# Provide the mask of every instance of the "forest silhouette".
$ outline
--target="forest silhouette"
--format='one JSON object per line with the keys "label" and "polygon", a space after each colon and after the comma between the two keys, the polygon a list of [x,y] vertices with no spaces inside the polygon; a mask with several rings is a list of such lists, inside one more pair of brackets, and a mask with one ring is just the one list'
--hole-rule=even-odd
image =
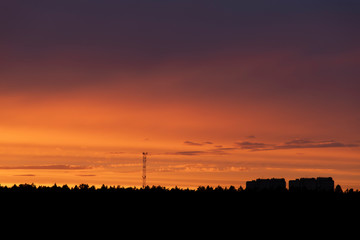
{"label": "forest silhouette", "polygon": [[[288,190],[282,191],[249,191],[240,187],[200,186],[196,189],[168,188],[161,186],[147,186],[143,188],[132,187],[110,186],[103,185],[99,187],[82,184],[69,187],[68,185],[38,186],[34,184],[22,184],[10,186],[0,186],[0,201],[6,209],[17,212],[20,216],[40,216],[44,219],[66,219],[75,225],[79,222],[102,224],[115,226],[123,220],[128,223],[136,223],[145,217],[151,226],[157,226],[157,221],[151,221],[155,216],[165,227],[175,223],[195,226],[200,223],[237,227],[242,224],[253,226],[272,226],[276,227],[278,223],[290,225],[294,222],[300,222],[306,218],[306,223],[315,225],[319,222],[332,223],[336,214],[341,219],[352,219],[347,216],[359,208],[360,194],[359,190],[347,189],[343,192],[340,186],[336,186],[335,191],[329,192],[292,192]],[[11,216],[17,222],[16,215]]]}
{"label": "forest silhouette", "polygon": [[304,196],[312,195],[310,196],[345,197],[349,198],[352,197],[358,197],[360,200],[360,191],[350,188],[343,191],[340,185],[336,185],[334,191],[330,192],[305,191],[299,192],[294,192],[287,189],[267,190],[256,191],[245,189],[241,186],[237,188],[234,186],[225,187],[219,186],[215,187],[209,186],[200,186],[196,189],[180,188],[176,186],[172,188],[168,188],[161,186],[146,186],[145,188],[116,186],[108,186],[104,184],[100,187],[91,186],[84,183],[70,187],[66,184],[60,186],[55,183],[53,186],[45,186],[25,183],[11,186],[4,186],[0,185],[0,194],[3,195],[14,193],[35,193],[76,194],[92,194],[96,195],[107,194],[134,195],[139,194],[144,195],[148,194],[149,195],[160,194],[164,195],[193,196],[195,197],[204,195],[211,196],[221,196],[225,197],[230,196],[236,197],[263,196],[277,196],[281,197]]}
{"label": "forest silhouette", "polygon": [[21,198],[34,199],[48,198],[55,202],[66,199],[68,201],[79,199],[87,199],[87,201],[121,201],[136,202],[145,199],[149,202],[161,202],[168,204],[166,201],[177,203],[196,203],[200,204],[207,203],[215,206],[221,203],[228,205],[238,206],[240,204],[260,207],[275,205],[282,207],[287,205],[300,207],[302,206],[329,205],[336,205],[345,202],[350,205],[355,202],[360,203],[360,194],[359,190],[350,189],[342,190],[340,185],[336,186],[334,191],[330,192],[305,191],[299,192],[292,192],[287,189],[283,190],[274,190],[252,191],[245,189],[241,186],[237,188],[233,186],[228,187],[216,186],[218,187],[206,186],[200,186],[196,189],[185,189],[176,187],[168,188],[161,186],[146,186],[145,188],[114,186],[108,186],[104,184],[100,187],[91,186],[87,184],[81,184],[70,187],[66,184],[61,186],[55,184],[52,186],[37,186],[34,184],[16,184],[10,187],[0,185],[0,199],[17,199]]}

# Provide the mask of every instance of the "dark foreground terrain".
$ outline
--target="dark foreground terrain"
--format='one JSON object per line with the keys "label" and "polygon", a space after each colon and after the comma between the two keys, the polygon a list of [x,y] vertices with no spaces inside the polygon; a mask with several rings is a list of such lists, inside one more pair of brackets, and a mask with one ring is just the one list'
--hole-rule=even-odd
{"label": "dark foreground terrain", "polygon": [[247,191],[241,188],[237,189],[233,187],[227,188],[218,187],[214,188],[210,187],[200,187],[196,190],[174,188],[168,189],[160,186],[156,186],[143,188],[127,188],[110,186],[104,186],[97,188],[84,184],[70,188],[66,185],[62,186],[36,186],[33,184],[21,184],[23,185],[8,187],[0,186],[0,200],[4,204],[15,205],[19,208],[27,208],[36,207],[40,209],[47,209],[50,211],[55,211],[62,208],[69,209],[77,209],[77,211],[132,211],[177,212],[182,213],[183,211],[208,212],[216,211],[219,212],[236,212],[244,214],[249,213],[273,212],[289,214],[292,213],[321,212],[329,214],[356,210],[360,205],[360,192],[351,190],[347,190],[344,192],[299,192],[279,191],[265,191],[261,192]]}
{"label": "dark foreground terrain", "polygon": [[295,231],[297,235],[313,231],[319,231],[325,234],[330,234],[341,226],[348,227],[359,225],[358,215],[360,207],[360,195],[359,191],[331,192],[251,192],[240,189],[200,187],[196,190],[156,187],[148,187],[144,189],[134,188],[109,187],[95,188],[84,184],[71,188],[64,186],[45,187],[25,184],[20,186],[6,187],[0,187],[0,201],[2,208],[2,219],[6,219],[6,223],[16,224],[39,225],[57,229],[59,233],[70,230],[83,231],[88,236],[100,229],[106,228],[106,233],[116,234],[117,231],[132,231],[136,234],[143,234],[144,230],[150,234],[156,231],[167,231],[171,229],[181,234],[190,230],[194,233],[198,231],[207,236],[219,231],[223,234],[231,236],[235,231],[251,232],[257,236],[264,236],[264,234],[274,234],[287,230]]}

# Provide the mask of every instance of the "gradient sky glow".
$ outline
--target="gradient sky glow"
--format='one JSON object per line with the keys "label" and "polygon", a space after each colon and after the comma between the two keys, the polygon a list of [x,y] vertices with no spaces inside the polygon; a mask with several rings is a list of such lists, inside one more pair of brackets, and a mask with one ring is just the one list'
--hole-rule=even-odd
{"label": "gradient sky glow", "polygon": [[9,185],[21,183],[50,184],[79,184],[141,186],[141,152],[146,151],[151,153],[148,164],[148,185],[195,187],[200,185],[245,186],[245,181],[258,178],[284,177],[288,180],[301,177],[331,176],[345,188],[360,188],[360,2],[355,0],[289,0],[269,1],[263,0],[241,1],[144,1],[86,0],[25,1],[12,0],[0,2],[0,184]]}

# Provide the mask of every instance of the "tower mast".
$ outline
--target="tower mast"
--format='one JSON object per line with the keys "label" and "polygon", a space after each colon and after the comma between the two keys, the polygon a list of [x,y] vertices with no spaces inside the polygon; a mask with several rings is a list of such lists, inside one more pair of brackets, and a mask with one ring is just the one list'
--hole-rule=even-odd
{"label": "tower mast", "polygon": [[145,188],[146,186],[146,164],[148,152],[143,152],[143,172],[142,176],[143,182],[143,186],[141,187]]}

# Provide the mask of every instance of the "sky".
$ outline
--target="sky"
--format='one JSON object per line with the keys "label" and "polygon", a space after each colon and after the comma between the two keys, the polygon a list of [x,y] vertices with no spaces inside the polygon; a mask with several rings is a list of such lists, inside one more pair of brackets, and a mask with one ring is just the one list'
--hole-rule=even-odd
{"label": "sky", "polygon": [[72,185],[84,183],[99,186],[103,184],[142,187],[142,152],[149,152],[147,167],[147,184],[171,187],[195,188],[200,185],[245,187],[245,182],[259,178],[284,178],[288,180],[303,177],[331,177],[344,188],[360,189],[360,30],[360,2],[356,0],[312,0],[192,1],[144,0],[122,1],[78,0],[30,1],[10,0],[0,2],[0,185],[31,183],[40,185],[65,184]]}

